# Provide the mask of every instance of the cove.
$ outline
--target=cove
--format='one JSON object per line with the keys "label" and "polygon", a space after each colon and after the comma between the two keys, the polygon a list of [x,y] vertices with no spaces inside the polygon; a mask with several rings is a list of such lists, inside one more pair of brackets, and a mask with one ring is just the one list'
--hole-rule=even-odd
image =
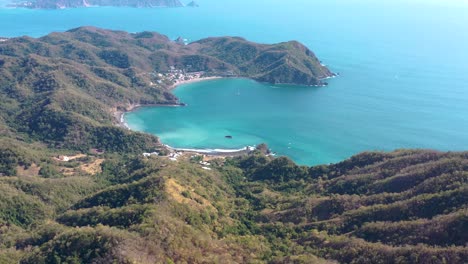
{"label": "cove", "polygon": [[[404,102],[398,107],[382,105],[372,97],[362,95],[346,88],[347,78],[331,79],[328,87],[275,86],[246,79],[221,79],[181,85],[173,91],[187,107],[144,107],[125,115],[125,120],[131,129],[150,133],[158,136],[164,144],[179,148],[212,149],[235,149],[264,142],[268,144],[273,151],[291,158],[298,163],[310,165],[337,162],[356,153],[369,150],[391,150],[399,148],[417,147],[424,148],[445,147],[448,141],[434,133],[425,137],[420,136],[420,130],[429,129],[431,124],[416,116],[395,111],[399,107],[404,107]],[[227,139],[225,135],[232,135],[232,139]]]}
{"label": "cove", "polygon": [[[125,115],[125,120],[131,129],[157,135],[163,143],[178,148],[211,149],[237,149],[250,145],[258,144],[263,142],[268,144],[272,150],[280,155],[285,155],[302,164],[316,164],[336,161],[367,148],[356,144],[347,144],[341,134],[348,134],[345,130],[341,129],[337,118],[334,123],[327,106],[332,103],[333,97],[325,97],[328,87],[323,88],[292,86],[276,86],[260,83],[246,79],[221,79],[182,85],[176,88],[174,92],[187,107],[144,107]],[[225,135],[231,135],[233,139],[227,139]]]}
{"label": "cove", "polygon": [[[391,150],[401,148],[425,148],[441,150],[466,150],[468,146],[468,53],[466,48],[468,44],[468,4],[464,1],[343,0],[289,1],[272,0],[266,8],[265,1],[225,0],[221,6],[218,0],[199,0],[200,8],[152,9],[116,8],[85,8],[58,10],[0,9],[0,37],[12,37],[24,35],[39,37],[54,31],[63,31],[80,26],[88,25],[133,32],[156,31],[175,39],[181,36],[191,41],[214,36],[240,36],[256,42],[273,43],[290,40],[297,40],[305,44],[334,72],[340,72],[340,77],[329,81],[330,85],[324,88],[276,86],[235,79],[212,81],[181,86],[174,91],[181,101],[190,104],[185,108],[143,108],[127,115],[127,122],[135,129],[159,135],[164,143],[177,147],[231,148],[264,142],[279,154],[288,156],[302,164],[316,164],[336,162],[362,151],[373,150]],[[224,138],[229,134],[233,135],[232,141]],[[240,88],[240,96],[235,95]]]}

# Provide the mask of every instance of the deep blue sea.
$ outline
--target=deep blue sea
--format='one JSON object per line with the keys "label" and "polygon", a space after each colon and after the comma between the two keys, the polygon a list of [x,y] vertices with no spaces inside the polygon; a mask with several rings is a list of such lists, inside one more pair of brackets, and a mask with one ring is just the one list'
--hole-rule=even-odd
{"label": "deep blue sea", "polygon": [[[468,1],[462,0],[372,0],[323,0],[319,1],[279,0],[258,1],[254,0],[199,0],[200,8],[154,9],[110,8],[91,8],[56,10],[0,9],[0,36],[9,37],[27,35],[36,37],[45,35],[53,31],[63,31],[79,26],[90,25],[133,32],[147,30],[160,32],[174,39],[180,36],[192,40],[213,36],[235,35],[266,44],[296,39],[303,42],[333,71],[340,73],[340,77],[330,81],[330,85],[324,88],[273,86],[242,79],[217,80],[181,86],[174,93],[190,106],[183,108],[145,108],[127,115],[127,121],[133,128],[159,135],[164,143],[178,147],[201,148],[234,148],[264,142],[281,155],[286,155],[302,164],[315,164],[337,162],[359,152],[369,150],[391,150],[401,148],[426,148],[442,150],[468,150]],[[224,139],[225,134],[234,135],[232,140]],[[0,0],[0,6],[5,4],[6,0]]]}

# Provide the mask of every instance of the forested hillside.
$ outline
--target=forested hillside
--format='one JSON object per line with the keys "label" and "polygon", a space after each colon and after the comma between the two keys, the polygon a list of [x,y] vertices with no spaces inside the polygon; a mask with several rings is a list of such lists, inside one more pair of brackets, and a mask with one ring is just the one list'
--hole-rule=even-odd
{"label": "forested hillside", "polygon": [[131,34],[125,32],[105,30],[91,27],[82,27],[62,33],[54,33],[37,39],[26,37],[14,38],[0,43],[0,131],[25,133],[54,147],[75,149],[83,151],[93,147],[113,151],[136,152],[149,151],[157,146],[154,138],[136,133],[129,133],[114,126],[116,122],[115,112],[127,110],[136,105],[165,104],[179,104],[178,99],[167,89],[174,83],[189,77],[192,72],[202,76],[241,76],[274,83],[291,83],[309,85],[323,85],[321,79],[333,75],[328,69],[322,66],[310,50],[296,42],[267,45],[252,43],[240,38],[225,37],[205,39],[187,45],[170,40],[165,36],[151,32]]}
{"label": "forested hillside", "polygon": [[[189,158],[174,162],[164,157],[149,158],[108,154],[76,161],[75,166],[95,162],[96,158],[103,159],[98,172],[92,175],[83,171],[66,176],[58,171],[50,177],[35,175],[5,176],[0,179],[1,197],[0,212],[2,255],[5,261],[12,257],[23,263],[136,263],[204,263],[208,262],[245,263],[389,263],[464,263],[468,256],[466,245],[468,238],[468,170],[467,153],[444,153],[429,151],[400,150],[392,153],[364,153],[337,164],[314,167],[298,166],[288,159],[267,157],[258,151],[246,156],[212,161],[212,171],[203,170],[196,160]],[[51,167],[60,168],[60,163],[52,162]]]}
{"label": "forested hillside", "polygon": [[[331,75],[307,48],[296,42],[267,45],[255,44],[240,38],[208,38],[188,45],[171,41],[156,33],[147,32],[134,34],[90,28],[79,28],[63,33],[56,33],[37,39],[25,37],[0,42],[0,263],[390,263],[465,263],[468,258],[468,153],[440,152],[425,150],[400,150],[388,153],[372,152],[359,154],[339,163],[312,167],[298,166],[286,157],[270,157],[264,144],[251,153],[235,157],[205,157],[188,152],[170,160],[169,152],[154,136],[130,131],[116,125],[114,113],[141,104],[178,104],[168,87],[189,72],[203,72],[203,76],[242,76],[275,83],[323,84],[321,78]],[[159,155],[141,154],[157,151]]]}

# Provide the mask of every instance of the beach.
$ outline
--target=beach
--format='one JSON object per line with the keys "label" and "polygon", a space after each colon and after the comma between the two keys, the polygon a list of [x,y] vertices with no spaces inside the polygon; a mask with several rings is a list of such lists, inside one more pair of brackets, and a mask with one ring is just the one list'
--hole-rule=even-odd
{"label": "beach", "polygon": [[174,84],[168,87],[169,90],[172,90],[176,88],[177,86],[185,84],[189,84],[203,81],[219,79],[224,78],[222,77],[217,76],[213,76],[211,77],[204,77],[196,78],[188,80],[181,81],[177,80]]}
{"label": "beach", "polygon": [[[239,149],[193,149],[175,148],[168,145],[162,145],[172,152],[177,153],[179,152],[196,154],[203,155],[210,157],[226,157],[244,155],[254,150],[256,148],[249,146]],[[125,114],[136,110],[141,107],[175,107],[184,106],[181,104],[150,104],[146,105],[136,104],[131,104],[127,106],[125,111],[121,111],[114,109],[114,116],[117,121],[117,125],[121,127],[130,130],[132,129],[129,126],[125,121]],[[172,90],[180,85],[187,84],[210,80],[214,80],[224,78],[217,76],[210,77],[204,77],[196,78],[188,80],[181,81],[177,81],[166,89]]]}
{"label": "beach", "polygon": [[139,104],[132,104],[126,107],[126,111],[122,111],[115,109],[113,109],[113,115],[116,121],[117,126],[130,130],[130,128],[126,122],[125,123],[124,117],[125,113],[133,111],[142,106]]}
{"label": "beach", "polygon": [[164,144],[165,147],[170,150],[174,152],[192,153],[202,155],[217,157],[221,156],[222,157],[226,157],[239,156],[247,154],[255,150],[255,147],[251,146],[247,146],[243,148],[239,149],[201,149],[179,148],[175,148],[168,145]]}

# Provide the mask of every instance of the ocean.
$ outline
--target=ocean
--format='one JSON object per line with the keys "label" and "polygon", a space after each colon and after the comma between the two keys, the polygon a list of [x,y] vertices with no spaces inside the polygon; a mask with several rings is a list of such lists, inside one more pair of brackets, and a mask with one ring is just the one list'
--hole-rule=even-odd
{"label": "ocean", "polygon": [[[126,115],[126,121],[134,129],[156,134],[165,143],[175,147],[192,148],[237,148],[264,142],[280,155],[286,155],[301,164],[311,165],[337,162],[363,151],[388,151],[401,148],[424,148],[455,151],[468,149],[468,10],[468,1],[462,0],[404,0],[335,0],[309,1],[199,0],[200,8],[179,8],[145,9],[103,7],[57,10],[37,10],[0,8],[0,37],[30,36],[39,37],[54,31],[64,31],[75,27],[88,25],[134,32],[147,30],[160,32],[174,39],[180,36],[192,41],[211,36],[240,36],[256,42],[269,43],[297,40],[309,47],[333,72],[340,73],[340,77],[330,80],[327,87],[274,86],[243,79],[229,79],[215,80],[179,86],[174,92],[188,106],[183,108],[144,108]],[[0,6],[5,6],[6,1],[0,0]]]}

